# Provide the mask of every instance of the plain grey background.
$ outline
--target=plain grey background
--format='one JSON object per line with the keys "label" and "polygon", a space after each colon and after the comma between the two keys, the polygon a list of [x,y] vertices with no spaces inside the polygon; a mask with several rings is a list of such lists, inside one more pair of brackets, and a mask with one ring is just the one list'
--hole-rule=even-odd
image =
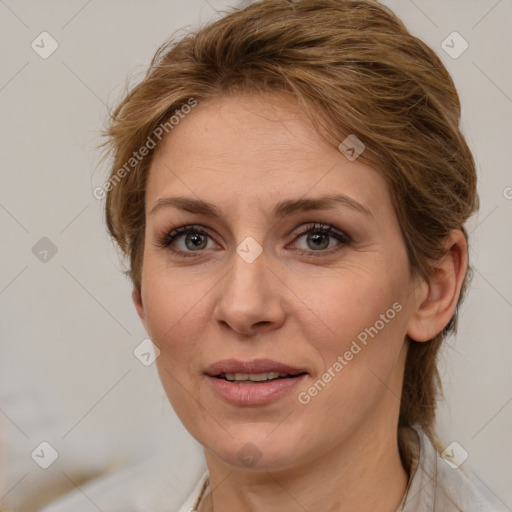
{"label": "plain grey background", "polygon": [[[1,150],[0,224],[2,233],[0,279],[1,348],[0,369],[0,508],[13,511],[32,511],[67,491],[75,491],[90,501],[90,510],[103,510],[88,493],[86,480],[131,465],[160,452],[169,466],[169,488],[177,502],[189,492],[203,468],[200,447],[192,440],[172,411],[159,382],[154,365],[146,367],[132,353],[146,336],[132,305],[130,284],[119,271],[120,263],[104,229],[102,204],[91,192],[105,181],[105,167],[99,167],[98,136],[108,112],[120,98],[129,72],[140,78],[157,47],[178,29],[188,30],[219,16],[218,11],[236,3],[218,0],[88,0],[56,1],[0,0],[0,47],[2,66],[0,74]],[[440,407],[438,428],[445,444],[456,441],[470,454],[464,464],[512,511],[512,339],[512,252],[511,229],[512,199],[511,146],[512,80],[510,64],[512,5],[511,0],[385,0],[410,29],[438,53],[455,80],[463,107],[463,129],[478,164],[481,209],[468,225],[475,276],[462,312],[458,336],[447,341],[441,360],[446,400]],[[41,468],[36,455],[46,448],[39,443],[47,441],[59,456],[48,469]],[[54,39],[59,47],[45,59],[40,55],[50,51]]]}

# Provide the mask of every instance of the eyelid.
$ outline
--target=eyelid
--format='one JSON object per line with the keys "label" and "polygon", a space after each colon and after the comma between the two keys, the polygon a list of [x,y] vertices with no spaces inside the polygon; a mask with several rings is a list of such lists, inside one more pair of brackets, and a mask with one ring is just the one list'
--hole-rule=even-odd
{"label": "eyelid", "polygon": [[318,231],[322,231],[334,236],[338,236],[346,242],[344,243],[351,243],[352,241],[351,237],[345,232],[341,230],[330,224],[327,224],[315,222],[310,222],[303,226],[295,233],[296,237],[306,234],[310,232]]}
{"label": "eyelid", "polygon": [[204,251],[188,251],[176,250],[171,248],[172,243],[179,237],[191,233],[198,233],[209,238],[215,242],[208,229],[201,225],[195,224],[188,224],[176,227],[171,226],[164,230],[162,234],[157,235],[155,244],[158,248],[162,248],[178,255],[187,257],[190,256],[195,256]]}
{"label": "eyelid", "polygon": [[320,232],[332,238],[335,238],[338,242],[335,246],[325,249],[316,251],[311,249],[295,249],[295,251],[304,256],[320,258],[331,256],[347,246],[352,244],[352,239],[347,233],[338,229],[334,226],[330,224],[325,224],[316,222],[313,222],[301,227],[299,231],[295,233],[295,237],[291,243],[294,244],[297,240],[310,233]]}

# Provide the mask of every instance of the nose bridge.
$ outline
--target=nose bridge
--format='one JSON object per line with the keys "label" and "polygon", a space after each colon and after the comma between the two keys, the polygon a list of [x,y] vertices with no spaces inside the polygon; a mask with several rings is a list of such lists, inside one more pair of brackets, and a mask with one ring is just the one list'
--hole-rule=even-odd
{"label": "nose bridge", "polygon": [[231,270],[227,273],[223,297],[235,301],[230,307],[237,307],[241,310],[245,309],[250,310],[257,311],[258,305],[263,303],[268,293],[267,287],[269,282],[265,274],[269,272],[267,267],[268,261],[263,252],[262,247],[252,237],[249,241],[246,237],[236,248],[236,250],[231,259]]}
{"label": "nose bridge", "polygon": [[246,237],[238,245],[231,259],[231,268],[226,274],[220,287],[214,314],[215,320],[228,325],[234,330],[240,333],[249,334],[254,330],[255,326],[269,325],[275,327],[282,322],[284,315],[278,286],[274,283],[275,278],[270,268],[271,263],[258,242],[253,237]]}

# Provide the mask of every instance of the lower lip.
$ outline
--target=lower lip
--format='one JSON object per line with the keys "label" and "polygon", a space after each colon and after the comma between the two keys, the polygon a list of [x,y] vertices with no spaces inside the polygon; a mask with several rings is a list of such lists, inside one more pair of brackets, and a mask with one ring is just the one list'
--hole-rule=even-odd
{"label": "lower lip", "polygon": [[274,401],[288,393],[301,384],[307,375],[306,374],[291,378],[283,378],[265,382],[256,382],[252,384],[236,384],[220,378],[207,376],[208,381],[210,382],[215,392],[227,401],[235,405],[263,405]]}

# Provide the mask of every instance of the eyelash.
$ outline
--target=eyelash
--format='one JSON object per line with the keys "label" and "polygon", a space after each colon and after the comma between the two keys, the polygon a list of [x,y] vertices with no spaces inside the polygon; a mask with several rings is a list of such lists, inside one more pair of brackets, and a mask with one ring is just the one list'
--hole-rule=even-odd
{"label": "eyelash", "polygon": [[[294,241],[305,235],[312,233],[320,233],[337,239],[340,243],[330,249],[314,251],[315,250],[295,250],[302,255],[316,257],[315,253],[319,253],[318,256],[324,256],[327,254],[331,254],[340,250],[345,246],[350,245],[352,241],[348,235],[327,224],[313,223],[307,225],[297,233]],[[189,225],[180,227],[166,233],[157,240],[156,245],[161,248],[164,248],[181,257],[196,257],[196,253],[199,253],[203,251],[184,251],[173,249],[170,245],[180,236],[186,234],[199,234],[206,237],[210,237],[209,233],[201,226],[193,225]]]}

